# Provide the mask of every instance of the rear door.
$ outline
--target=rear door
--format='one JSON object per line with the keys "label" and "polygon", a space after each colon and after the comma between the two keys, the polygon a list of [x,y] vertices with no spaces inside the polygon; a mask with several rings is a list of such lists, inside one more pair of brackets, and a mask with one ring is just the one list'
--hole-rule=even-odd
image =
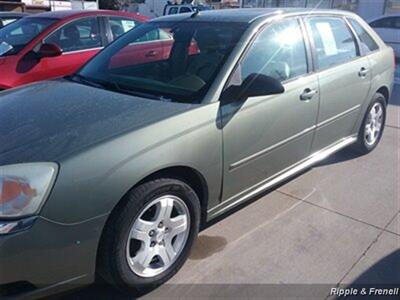
{"label": "rear door", "polygon": [[316,151],[331,145],[340,139],[349,136],[352,132],[360,111],[361,105],[367,97],[370,87],[371,70],[368,58],[362,57],[355,36],[351,30],[345,19],[338,17],[308,17],[306,21],[309,33],[312,38],[315,64],[318,72],[318,77],[320,93],[320,103],[316,133],[312,148],[312,151]]}
{"label": "rear door", "polygon": [[99,21],[97,17],[86,17],[75,20],[63,25],[44,39],[44,43],[56,44],[61,48],[63,52],[61,56],[41,59],[38,65],[32,71],[32,75],[37,80],[59,77],[72,74],[76,71],[99,51],[103,46],[103,41],[100,30]]}

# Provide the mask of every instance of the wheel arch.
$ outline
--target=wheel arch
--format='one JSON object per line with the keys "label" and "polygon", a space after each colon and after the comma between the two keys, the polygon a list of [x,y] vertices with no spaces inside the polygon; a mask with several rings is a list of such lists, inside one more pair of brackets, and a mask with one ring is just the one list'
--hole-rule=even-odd
{"label": "wheel arch", "polygon": [[204,176],[197,170],[191,167],[181,165],[177,166],[172,166],[163,168],[150,174],[146,176],[137,183],[131,188],[133,188],[151,180],[161,178],[171,178],[180,180],[184,182],[190,186],[195,192],[199,198],[200,202],[201,212],[201,227],[204,226],[206,219],[209,192],[208,191],[208,185],[206,180]]}
{"label": "wheel arch", "polygon": [[380,93],[384,96],[386,101],[386,105],[388,104],[390,96],[390,91],[388,87],[386,86],[381,86],[376,92],[376,93]]}

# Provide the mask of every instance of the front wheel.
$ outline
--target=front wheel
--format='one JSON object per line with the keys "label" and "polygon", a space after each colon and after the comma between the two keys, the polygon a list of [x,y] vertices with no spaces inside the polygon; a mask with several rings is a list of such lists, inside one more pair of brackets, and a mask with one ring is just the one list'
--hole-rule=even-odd
{"label": "front wheel", "polygon": [[381,93],[377,93],[368,108],[359,131],[357,143],[354,145],[353,149],[362,154],[366,154],[372,151],[378,144],[383,134],[386,118],[386,102],[385,98]]}
{"label": "front wheel", "polygon": [[199,199],[193,190],[186,183],[173,179],[159,179],[142,184],[135,188],[124,198],[122,202],[112,214],[106,225],[102,238],[99,251],[98,272],[106,281],[126,291],[141,294],[146,292],[165,282],[179,270],[187,258],[199,230],[200,210]]}

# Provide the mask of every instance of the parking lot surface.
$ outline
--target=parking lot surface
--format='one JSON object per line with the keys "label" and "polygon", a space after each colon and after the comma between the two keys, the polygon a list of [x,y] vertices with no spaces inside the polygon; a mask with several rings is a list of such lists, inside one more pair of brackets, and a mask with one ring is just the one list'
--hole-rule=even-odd
{"label": "parking lot surface", "polygon": [[[347,150],[339,152],[311,169],[282,185],[275,190],[265,194],[201,232],[189,259],[182,269],[167,284],[144,296],[145,299],[191,298],[195,299],[224,298],[254,298],[258,290],[259,296],[267,298],[265,292],[273,291],[284,300],[291,295],[299,296],[299,289],[306,289],[304,299],[327,298],[327,287],[337,284],[347,285],[362,284],[400,284],[400,167],[400,85],[396,85],[388,110],[388,117],[383,139],[375,151],[365,156],[358,156]],[[121,295],[110,287],[94,285],[68,295],[66,299],[133,299]]]}

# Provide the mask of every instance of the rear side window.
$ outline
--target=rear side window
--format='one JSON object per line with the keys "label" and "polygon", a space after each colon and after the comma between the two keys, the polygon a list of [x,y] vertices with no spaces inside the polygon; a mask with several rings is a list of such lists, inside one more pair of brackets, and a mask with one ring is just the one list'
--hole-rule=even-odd
{"label": "rear side window", "polygon": [[360,45],[363,53],[367,53],[372,52],[378,49],[379,49],[379,47],[372,37],[369,34],[357,21],[353,19],[349,19],[349,21],[351,25],[355,31],[360,41]]}
{"label": "rear side window", "polygon": [[313,37],[319,69],[325,69],[351,60],[357,56],[357,50],[354,38],[350,30],[344,20],[337,18],[317,17],[308,19],[308,24],[310,32]]}
{"label": "rear side window", "polygon": [[113,38],[114,39],[118,38],[118,37],[132,29],[139,24],[137,21],[131,19],[118,17],[109,17],[108,19]]}
{"label": "rear side window", "polygon": [[239,85],[250,75],[256,73],[272,77],[281,81],[285,81],[302,75],[308,73],[306,50],[301,29],[297,20],[289,20],[269,26],[261,32],[251,45],[232,78],[231,84]]}

